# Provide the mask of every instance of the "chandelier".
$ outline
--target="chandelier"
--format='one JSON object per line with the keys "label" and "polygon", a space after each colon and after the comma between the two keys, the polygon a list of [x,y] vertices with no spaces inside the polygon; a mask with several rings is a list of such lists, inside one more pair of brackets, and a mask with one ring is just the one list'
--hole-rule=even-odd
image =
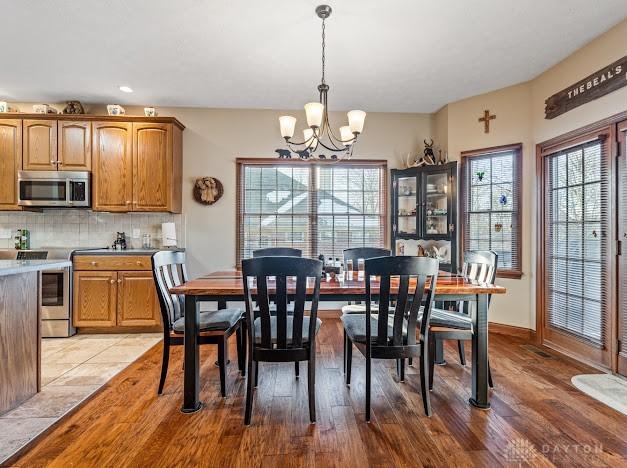
{"label": "chandelier", "polygon": [[[335,134],[329,121],[328,110],[328,96],[329,86],[325,80],[325,20],[331,15],[332,9],[327,5],[319,5],[315,10],[318,17],[322,19],[322,73],[321,82],[318,86],[319,96],[319,102],[309,102],[304,106],[308,128],[303,129],[303,141],[299,142],[292,140],[297,119],[292,116],[279,116],[280,131],[288,146],[289,150],[276,150],[280,158],[290,158],[292,150],[302,159],[310,159],[319,148],[323,148],[333,153],[340,153],[340,157],[348,159],[352,154],[356,142],[363,129],[366,113],[361,110],[352,110],[347,113],[348,125],[339,127],[339,137]],[[329,158],[338,159],[337,154],[333,154]],[[319,155],[320,160],[326,157]]]}

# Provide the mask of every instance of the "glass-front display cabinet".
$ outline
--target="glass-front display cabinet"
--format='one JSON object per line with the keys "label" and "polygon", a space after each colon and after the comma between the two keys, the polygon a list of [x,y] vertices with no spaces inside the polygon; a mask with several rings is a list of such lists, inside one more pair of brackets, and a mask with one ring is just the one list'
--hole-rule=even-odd
{"label": "glass-front display cabinet", "polygon": [[440,260],[442,270],[457,271],[457,162],[452,162],[444,165],[436,165],[392,171],[392,247],[395,255],[413,255],[434,257]]}

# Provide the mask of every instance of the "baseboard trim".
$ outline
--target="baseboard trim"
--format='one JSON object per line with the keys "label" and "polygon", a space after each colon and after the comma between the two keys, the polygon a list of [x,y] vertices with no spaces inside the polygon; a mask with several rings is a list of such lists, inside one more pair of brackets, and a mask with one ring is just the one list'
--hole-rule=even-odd
{"label": "baseboard trim", "polygon": [[525,340],[535,342],[536,338],[536,334],[535,330],[530,329],[522,327],[515,326],[493,322],[489,322],[489,331],[493,333],[504,335],[517,337]]}

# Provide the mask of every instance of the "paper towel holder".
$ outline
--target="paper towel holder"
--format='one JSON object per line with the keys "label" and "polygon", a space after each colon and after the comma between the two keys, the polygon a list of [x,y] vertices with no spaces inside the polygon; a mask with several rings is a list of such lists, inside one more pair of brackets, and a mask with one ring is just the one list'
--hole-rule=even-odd
{"label": "paper towel holder", "polygon": [[162,233],[162,248],[177,248],[177,243],[176,228],[175,223],[171,222],[161,223]]}

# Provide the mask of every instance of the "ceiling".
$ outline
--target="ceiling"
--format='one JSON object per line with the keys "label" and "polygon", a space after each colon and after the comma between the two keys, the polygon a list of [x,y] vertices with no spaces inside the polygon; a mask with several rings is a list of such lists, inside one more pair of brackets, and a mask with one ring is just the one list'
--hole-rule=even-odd
{"label": "ceiling", "polygon": [[[323,0],[131,0],[82,0],[28,1],[0,0],[3,19],[0,31],[0,99],[14,101],[57,102],[75,98],[84,102],[171,106],[295,109],[317,98],[316,87],[320,79],[320,22],[313,10]],[[368,111],[433,112],[446,103],[531,79],[627,16],[627,1],[551,0],[377,0],[334,0],[332,17],[327,21],[327,73],[330,107],[335,110],[357,108]],[[133,94],[121,93],[120,84],[134,88]]]}

